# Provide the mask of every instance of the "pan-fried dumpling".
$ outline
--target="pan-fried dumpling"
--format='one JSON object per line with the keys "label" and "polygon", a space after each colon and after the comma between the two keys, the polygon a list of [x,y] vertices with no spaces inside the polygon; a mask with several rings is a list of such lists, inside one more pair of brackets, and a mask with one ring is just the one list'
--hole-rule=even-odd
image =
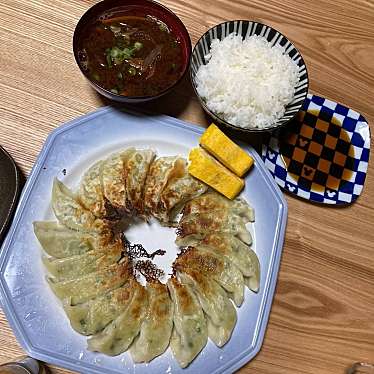
{"label": "pan-fried dumpling", "polygon": [[207,326],[203,311],[195,295],[190,286],[181,284],[175,277],[171,277],[167,283],[171,297],[174,303],[174,327],[170,345],[174,356],[182,368],[187,367],[190,363],[205,346],[207,342]]}
{"label": "pan-fried dumpling", "polygon": [[105,202],[103,192],[102,190],[101,175],[102,168],[104,164],[104,161],[99,161],[90,167],[85,173],[82,178],[79,190],[79,199],[83,206],[90,211],[97,217],[105,217],[106,215]]}
{"label": "pan-fried dumpling", "polygon": [[90,251],[82,255],[77,255],[60,259],[43,257],[43,262],[49,273],[59,281],[72,279],[83,276],[92,272],[95,272],[100,270],[119,261],[123,251],[123,247],[119,240],[106,247]]}
{"label": "pan-fried dumpling", "polygon": [[83,207],[77,200],[72,191],[65,186],[62,182],[55,178],[54,180],[52,194],[52,207],[55,215],[60,223],[71,229],[84,232],[100,232],[105,229],[105,225],[102,220],[98,219],[88,210]]}
{"label": "pan-fried dumpling", "polygon": [[134,281],[134,295],[127,309],[108,325],[107,325],[103,331],[95,335],[90,339],[88,341],[88,349],[91,351],[96,351],[104,353],[111,356],[114,356],[126,351],[140,331],[141,325],[146,315],[148,304],[148,294],[145,288],[138,283]]}
{"label": "pan-fried dumpling", "polygon": [[155,152],[151,150],[135,150],[131,155],[126,163],[124,173],[126,185],[127,206],[129,210],[133,210],[138,213],[142,214],[144,210],[144,203],[143,199],[144,195],[144,187],[150,166],[155,157]]}
{"label": "pan-fried dumpling", "polygon": [[202,194],[207,191],[208,187],[207,185],[191,176],[187,170],[187,164],[185,164],[184,169],[183,176],[171,178],[161,194],[161,198],[158,211],[156,216],[162,223],[167,224],[172,223],[180,212],[186,202]]}
{"label": "pan-fried dumpling", "polygon": [[207,234],[201,239],[197,239],[192,236],[188,236],[176,239],[179,246],[198,246],[201,248],[212,251],[228,258],[235,264],[245,277],[259,277],[259,262],[256,254],[250,247],[234,236],[229,234],[223,234],[218,232],[216,233]]}
{"label": "pan-fried dumpling", "polygon": [[252,243],[251,235],[247,229],[243,220],[241,217],[234,215],[225,215],[225,213],[220,211],[214,211],[209,213],[209,212],[200,214],[196,213],[188,215],[183,215],[183,216],[179,223],[178,230],[178,237],[182,238],[191,234],[191,238],[198,239],[202,239],[207,233],[217,232],[235,235],[246,244]]}
{"label": "pan-fried dumpling", "polygon": [[[231,235],[227,235],[218,233],[207,234],[197,245],[200,248],[214,252],[224,256],[230,259],[242,273],[244,277],[244,284],[250,289],[255,292],[258,292],[260,283],[260,265],[259,260],[256,254],[252,249],[237,238]],[[189,241],[186,239],[185,243]]]}
{"label": "pan-fried dumpling", "polygon": [[124,151],[110,155],[105,161],[101,169],[101,177],[102,189],[105,197],[112,207],[120,212],[124,212],[126,207],[126,183],[125,172],[127,164],[135,152],[135,148],[129,148]]}
{"label": "pan-fried dumpling", "polygon": [[180,176],[184,172],[185,162],[186,162],[183,158],[171,156],[173,157],[161,157],[156,159],[151,165],[146,180],[144,194],[145,212],[148,214],[154,214],[158,210],[161,194],[169,179],[175,176]]}
{"label": "pan-fried dumpling", "polygon": [[244,199],[240,198],[236,198],[235,200],[231,200],[218,193],[214,191],[210,191],[189,201],[185,206],[183,210],[184,214],[188,215],[198,213],[207,213],[218,210],[223,214],[230,215],[234,215],[242,217],[245,223],[254,221],[254,211]]}
{"label": "pan-fried dumpling", "polygon": [[251,248],[236,237],[232,235],[226,234],[216,233],[212,233],[207,235],[202,239],[198,245],[211,250],[227,257],[240,269],[244,276],[250,277],[254,275],[255,271],[256,263],[258,263],[258,259],[256,254]]}
{"label": "pan-fried dumpling", "polygon": [[131,356],[134,362],[148,362],[163,353],[168,348],[173,326],[173,305],[168,292],[167,286],[158,282],[152,282],[147,284],[147,289],[149,297],[149,302],[147,314],[142,324],[139,336],[135,340],[130,349]]}
{"label": "pan-fried dumpling", "polygon": [[102,330],[110,323],[122,313],[125,311],[131,301],[134,294],[134,284],[137,281],[130,277],[129,281],[120,287],[107,293],[102,296],[78,305],[72,305],[70,299],[64,300],[64,309],[74,330],[84,335],[92,335]]}
{"label": "pan-fried dumpling", "polygon": [[34,228],[34,232],[44,250],[47,254],[56,258],[63,258],[77,255],[81,255],[94,249],[96,240],[95,236],[88,233],[84,233],[69,229],[65,226],[59,224],[53,221],[38,221],[33,223]]}
{"label": "pan-fried dumpling", "polygon": [[241,305],[244,299],[244,282],[242,274],[236,266],[228,259],[223,256],[205,250],[199,247],[197,248],[191,247],[174,261],[174,268],[178,271],[183,271],[187,268],[191,268],[208,277],[212,277],[216,281],[227,291],[234,301],[237,306]]}
{"label": "pan-fried dumpling", "polygon": [[247,287],[254,292],[258,293],[260,286],[260,263],[257,256],[254,251],[250,251],[250,253],[252,257],[252,262],[253,266],[252,270],[254,274],[248,277],[244,277],[244,282]]}
{"label": "pan-fried dumpling", "polygon": [[57,297],[61,299],[70,298],[73,305],[85,302],[101,295],[111,290],[118,288],[127,282],[132,272],[129,264],[129,260],[125,257],[119,264],[115,264],[96,272],[92,273],[70,280],[58,282],[52,278],[48,278],[47,280],[50,286]]}
{"label": "pan-fried dumpling", "polygon": [[216,345],[220,347],[224,345],[229,339],[235,326],[237,319],[236,310],[224,291],[215,281],[195,270],[187,268],[182,272],[178,273],[182,283],[190,284],[195,291],[201,305],[208,318],[208,335]]}

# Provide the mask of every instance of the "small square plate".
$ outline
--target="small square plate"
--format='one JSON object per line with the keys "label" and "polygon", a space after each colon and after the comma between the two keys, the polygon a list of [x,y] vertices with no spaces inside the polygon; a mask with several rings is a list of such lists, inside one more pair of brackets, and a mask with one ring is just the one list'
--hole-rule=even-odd
{"label": "small square plate", "polygon": [[[53,180],[56,176],[70,187],[77,187],[83,173],[90,165],[116,151],[131,146],[155,149],[159,155],[188,155],[190,149],[196,146],[204,129],[167,116],[118,111],[112,108],[104,108],[59,127],[49,136],[28,179],[11,228],[3,245],[0,257],[0,302],[19,342],[30,356],[79,372],[120,374],[127,373],[208,373],[213,374],[233,372],[254,357],[261,347],[268,320],[278,273],[287,219],[287,206],[282,193],[265,167],[259,155],[250,146],[245,149],[254,157],[255,163],[248,176],[249,180],[242,194],[254,207],[257,221],[253,224],[254,248],[259,258],[261,267],[260,293],[255,294],[246,289],[244,305],[237,309],[238,319],[232,337],[224,347],[218,348],[210,341],[193,362],[185,369],[181,369],[169,350],[148,364],[134,364],[128,352],[113,357],[87,350],[87,337],[78,334],[72,329],[60,303],[48,286],[45,277],[45,271],[41,260],[42,252],[33,232],[32,221],[54,219],[50,201]],[[141,235],[152,235],[152,231],[146,232]],[[163,236],[157,240],[167,239]]]}
{"label": "small square plate", "polygon": [[279,186],[289,192],[313,202],[331,204],[346,204],[354,202],[361,193],[365,181],[369,158],[370,148],[370,132],[368,124],[364,117],[357,112],[347,107],[319,96],[308,94],[298,118],[283,129],[273,132],[269,140],[262,148],[262,159]]}

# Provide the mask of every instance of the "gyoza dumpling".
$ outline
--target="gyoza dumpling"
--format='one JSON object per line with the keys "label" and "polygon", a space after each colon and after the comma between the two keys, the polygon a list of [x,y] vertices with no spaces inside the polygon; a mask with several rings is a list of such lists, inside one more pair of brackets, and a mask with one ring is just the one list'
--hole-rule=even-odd
{"label": "gyoza dumpling", "polygon": [[236,266],[228,259],[223,256],[205,250],[199,247],[197,248],[191,247],[174,261],[174,268],[178,271],[183,271],[187,268],[191,268],[208,277],[211,277],[215,280],[227,291],[234,301],[237,306],[241,305],[244,299],[244,282],[242,274]]}
{"label": "gyoza dumpling", "polygon": [[124,248],[119,240],[105,247],[87,252],[82,255],[77,255],[60,259],[43,257],[43,262],[49,273],[59,281],[72,279],[83,276],[92,272],[98,271],[106,267],[119,261]]}
{"label": "gyoza dumpling", "polygon": [[179,177],[183,173],[186,161],[182,158],[173,156],[174,157],[163,157],[157,158],[151,165],[146,180],[144,191],[145,214],[153,214],[158,211],[161,194],[169,179],[173,177]]}
{"label": "gyoza dumpling", "polygon": [[106,226],[102,220],[98,219],[88,210],[83,207],[77,200],[75,196],[70,189],[67,188],[62,182],[55,178],[53,183],[52,198],[52,207],[55,215],[60,223],[71,229],[84,232],[101,232],[105,230]]}
{"label": "gyoza dumpling", "polygon": [[105,161],[101,169],[101,178],[102,190],[105,198],[115,210],[121,213],[125,212],[127,198],[126,193],[126,181],[125,172],[128,163],[132,156],[135,152],[135,148],[129,148],[124,151],[110,155]]}
{"label": "gyoza dumpling", "polygon": [[107,325],[103,331],[95,335],[90,339],[88,341],[88,349],[91,351],[96,351],[104,353],[111,356],[114,356],[126,351],[140,331],[141,325],[146,315],[148,303],[148,296],[147,292],[143,286],[136,282],[134,282],[134,295],[127,309],[108,325]]}
{"label": "gyoza dumpling", "polygon": [[144,210],[144,188],[147,176],[150,166],[156,155],[154,151],[150,150],[135,150],[131,155],[126,163],[124,173],[126,185],[127,206],[129,210],[133,210],[138,213],[142,214]]}
{"label": "gyoza dumpling", "polygon": [[167,286],[158,282],[147,283],[148,298],[149,302],[146,316],[141,326],[140,333],[130,348],[131,355],[134,362],[148,362],[163,353],[169,345],[169,343],[173,326],[173,305],[168,292]]}
{"label": "gyoza dumpling", "polygon": [[222,255],[230,259],[242,273],[244,277],[244,282],[246,286],[254,292],[258,292],[260,280],[260,264],[256,253],[249,247],[240,240],[234,236],[217,233],[209,234],[203,238],[197,246],[200,248]]}
{"label": "gyoza dumpling", "polygon": [[172,223],[177,215],[179,214],[185,203],[191,199],[200,195],[207,191],[208,187],[207,185],[191,176],[188,172],[186,163],[185,162],[183,173],[181,177],[177,177],[171,178],[161,194],[160,206],[156,216],[162,223],[167,224]]}
{"label": "gyoza dumpling", "polygon": [[171,297],[174,303],[174,327],[170,345],[174,356],[182,368],[186,368],[189,364],[206,345],[208,335],[206,322],[203,311],[195,295],[190,286],[181,284],[175,277],[171,277],[167,283]]}
{"label": "gyoza dumpling", "polygon": [[105,217],[107,213],[105,207],[105,201],[102,188],[101,177],[101,173],[104,161],[97,162],[88,169],[83,176],[80,186],[79,191],[79,199],[83,206],[90,211],[97,217]]}
{"label": "gyoza dumpling", "polygon": [[34,232],[44,250],[47,254],[56,258],[63,258],[83,254],[94,249],[96,240],[95,236],[88,233],[84,233],[69,229],[65,226],[59,224],[53,221],[36,221],[38,222],[33,222]]}
{"label": "gyoza dumpling", "polygon": [[[252,243],[251,235],[247,229],[243,220],[241,217],[234,215],[226,215],[225,212],[218,211],[214,211],[209,213],[209,212],[200,214],[196,213],[188,215],[183,215],[183,216],[179,223],[178,230],[178,237],[184,237],[190,235],[196,239],[202,239],[207,233],[218,232],[227,234],[231,234],[238,237],[239,239],[248,244]],[[178,241],[176,241],[177,245]]]}
{"label": "gyoza dumpling", "polygon": [[[252,286],[248,287],[257,293],[260,280],[260,266],[258,258],[255,252],[248,246],[239,239],[232,235],[219,233],[210,233],[212,234],[207,234],[201,239],[196,239],[193,235],[177,239],[177,244],[180,246],[196,246],[217,253],[230,259],[242,273],[244,277],[254,278],[250,282]],[[244,283],[248,286],[249,280]]]}
{"label": "gyoza dumpling", "polygon": [[111,291],[102,296],[78,305],[72,305],[70,299],[64,300],[64,309],[74,330],[84,335],[92,335],[102,330],[117,317],[126,310],[133,297],[136,286],[134,286],[135,280],[130,277],[128,282],[121,286],[121,287]]}
{"label": "gyoza dumpling", "polygon": [[183,210],[184,214],[188,215],[198,213],[207,213],[218,210],[223,214],[240,216],[245,223],[254,221],[254,211],[245,200],[241,198],[237,198],[233,200],[228,199],[219,193],[214,191],[210,191],[189,201],[185,206]]}
{"label": "gyoza dumpling", "polygon": [[260,264],[257,255],[252,251],[251,250],[253,268],[252,269],[253,273],[254,274],[248,277],[244,277],[244,282],[247,287],[254,292],[258,293],[260,286]]}
{"label": "gyoza dumpling", "polygon": [[96,272],[70,280],[58,282],[52,278],[47,278],[48,283],[57,297],[61,299],[70,298],[72,305],[85,302],[101,295],[109,291],[117,288],[126,283],[132,274],[132,270],[128,259],[125,257],[119,264],[115,264]]}
{"label": "gyoza dumpling", "polygon": [[235,326],[237,319],[236,310],[224,291],[215,281],[195,270],[188,268],[178,274],[182,282],[192,286],[204,311],[208,318],[208,335],[216,345],[220,347],[224,345],[229,339]]}

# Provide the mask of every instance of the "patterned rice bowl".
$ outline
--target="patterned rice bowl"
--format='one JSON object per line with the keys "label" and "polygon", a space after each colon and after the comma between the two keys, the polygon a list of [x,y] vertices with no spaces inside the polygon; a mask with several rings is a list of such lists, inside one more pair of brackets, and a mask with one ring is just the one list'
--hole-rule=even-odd
{"label": "patterned rice bowl", "polygon": [[[199,40],[195,46],[191,56],[190,67],[190,77],[195,93],[199,100],[202,107],[209,116],[211,116],[216,123],[228,128],[249,133],[257,132],[272,131],[287,124],[291,120],[295,117],[302,107],[304,101],[308,93],[308,87],[309,83],[307,69],[304,61],[300,53],[289,39],[274,28],[258,22],[242,20],[236,20],[234,21],[228,21],[217,25],[208,30]],[[217,39],[221,40],[233,33],[240,35],[245,39],[255,35],[262,36],[273,46],[280,46],[291,59],[297,63],[298,69],[298,81],[295,87],[295,93],[291,102],[286,106],[284,115],[275,122],[265,128],[243,128],[230,123],[223,119],[219,114],[215,113],[209,109],[203,97],[201,97],[197,91],[197,86],[196,75],[200,66],[207,63],[204,56],[208,55],[212,40]]]}

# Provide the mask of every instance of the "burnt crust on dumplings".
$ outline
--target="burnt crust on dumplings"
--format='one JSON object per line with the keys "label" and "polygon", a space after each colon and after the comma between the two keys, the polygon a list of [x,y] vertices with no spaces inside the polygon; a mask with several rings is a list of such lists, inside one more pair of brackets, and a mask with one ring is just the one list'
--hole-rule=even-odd
{"label": "burnt crust on dumplings", "polygon": [[[254,251],[249,246],[253,240],[245,225],[254,221],[254,212],[244,199],[238,198],[232,201],[209,189],[207,185],[189,175],[186,160],[178,156],[156,157],[156,153],[149,149],[127,148],[93,164],[84,174],[77,192],[72,191],[56,178],[53,183],[52,207],[58,222],[34,222],[34,232],[47,255],[42,259],[50,274],[46,279],[55,294],[61,301],[73,329],[83,335],[90,335],[87,349],[113,356],[129,350],[134,362],[148,362],[160,355],[170,346],[174,357],[182,368],[188,366],[205,346],[209,337],[219,348],[228,342],[236,323],[236,310],[231,300],[239,307],[244,300],[244,286],[258,293],[260,282],[260,265]],[[173,264],[173,273],[165,285],[158,280],[165,274],[152,261],[156,255],[162,255],[166,252],[160,248],[150,253],[140,244],[130,244],[124,233],[134,219],[148,220],[154,217],[162,225],[177,228],[176,244],[180,247],[180,252]],[[148,282],[145,288],[136,278],[141,273]]]}

